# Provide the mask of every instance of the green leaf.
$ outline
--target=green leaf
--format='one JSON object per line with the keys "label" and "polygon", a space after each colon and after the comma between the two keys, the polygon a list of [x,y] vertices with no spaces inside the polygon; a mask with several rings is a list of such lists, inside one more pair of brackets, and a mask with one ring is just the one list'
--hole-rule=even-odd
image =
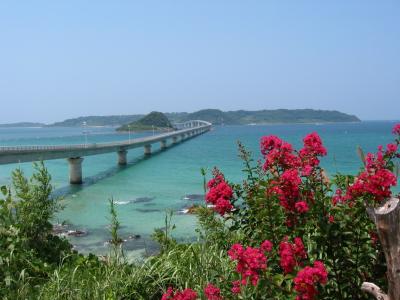
{"label": "green leaf", "polygon": [[3,195],[6,196],[8,192],[8,191],[7,187],[3,185],[3,186],[0,187],[0,189]]}
{"label": "green leaf", "polygon": [[275,284],[279,286],[281,286],[284,280],[284,275],[282,274],[277,274],[273,276],[272,279]]}

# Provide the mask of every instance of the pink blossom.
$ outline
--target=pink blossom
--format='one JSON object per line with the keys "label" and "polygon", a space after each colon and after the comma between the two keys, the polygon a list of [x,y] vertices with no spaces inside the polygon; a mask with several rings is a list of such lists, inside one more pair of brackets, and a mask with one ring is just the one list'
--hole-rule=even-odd
{"label": "pink blossom", "polygon": [[238,244],[234,244],[228,252],[229,257],[233,260],[237,261],[237,265],[236,270],[241,276],[241,283],[246,286],[248,278],[250,281],[255,287],[257,285],[259,278],[259,272],[266,269],[267,265],[266,266],[267,259],[262,249],[258,248],[248,247],[244,249],[242,245]]}
{"label": "pink blossom", "polygon": [[387,145],[387,147],[386,154],[391,155],[397,152],[398,147],[397,144],[391,143]]}
{"label": "pink blossom", "polygon": [[223,299],[221,295],[220,289],[210,283],[204,288],[204,293],[205,295],[208,300],[221,300]]}
{"label": "pink blossom", "polygon": [[302,240],[298,237],[295,238],[293,244],[288,242],[287,236],[280,244],[279,246],[280,264],[285,274],[291,273],[294,269],[299,264],[301,260],[306,258],[307,256]]}
{"label": "pink blossom", "polygon": [[297,212],[302,213],[306,213],[309,209],[309,208],[306,202],[302,201],[295,203],[295,208]]}
{"label": "pink blossom", "polygon": [[273,243],[271,241],[267,240],[265,240],[260,246],[261,250],[266,251],[264,252],[268,252],[272,251],[273,245]]}
{"label": "pink blossom", "polygon": [[214,173],[214,177],[209,181],[207,185],[209,190],[206,195],[206,202],[212,204],[214,211],[218,212],[222,216],[232,211],[233,207],[231,200],[233,196],[233,191],[229,184],[225,180],[224,175],[217,170]]}
{"label": "pink blossom", "polygon": [[276,167],[284,169],[292,168],[300,165],[300,161],[298,157],[294,154],[292,146],[288,143],[283,141],[275,136],[271,135],[271,136],[262,137],[261,142],[261,153],[265,156],[264,170],[272,170],[276,169]]}
{"label": "pink blossom", "polygon": [[396,135],[400,135],[400,123],[399,123],[395,125],[392,130],[392,133]]}
{"label": "pink blossom", "polygon": [[236,280],[238,281],[233,281],[232,284],[233,285],[232,290],[231,288],[232,293],[237,294],[241,293],[241,284],[240,280]]}
{"label": "pink blossom", "polygon": [[166,292],[166,293],[163,294],[161,300],[196,300],[197,298],[197,293],[191,289],[189,288],[186,289],[182,291],[176,290],[178,291],[174,291],[172,287],[169,287]]}
{"label": "pink blossom", "polygon": [[294,288],[298,294],[295,300],[311,300],[315,299],[315,298],[318,293],[317,284],[321,284],[323,285],[327,283],[328,274],[323,263],[319,261],[315,261],[313,267],[308,266],[298,272],[294,280],[295,285]]}

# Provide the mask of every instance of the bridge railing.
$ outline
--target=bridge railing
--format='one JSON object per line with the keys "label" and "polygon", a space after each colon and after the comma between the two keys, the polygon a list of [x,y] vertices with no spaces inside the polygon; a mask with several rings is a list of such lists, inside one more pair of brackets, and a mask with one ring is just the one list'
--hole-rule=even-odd
{"label": "bridge railing", "polygon": [[78,144],[60,145],[37,145],[15,146],[0,146],[0,152],[18,152],[41,151],[59,151],[87,149],[94,149],[110,147],[121,146],[128,146],[136,143],[140,143],[157,139],[157,140],[163,137],[167,138],[184,132],[193,128],[203,128],[213,125],[210,123],[205,121],[199,120],[186,121],[188,122],[179,123],[173,124],[179,126],[175,127],[178,130],[160,134],[155,136],[148,136],[140,138],[132,139],[130,141],[126,141],[95,143]]}
{"label": "bridge railing", "polygon": [[200,120],[190,120],[188,121],[179,123],[175,123],[173,124],[174,128],[179,129],[193,128],[201,126],[208,126],[212,125],[211,123],[206,121]]}

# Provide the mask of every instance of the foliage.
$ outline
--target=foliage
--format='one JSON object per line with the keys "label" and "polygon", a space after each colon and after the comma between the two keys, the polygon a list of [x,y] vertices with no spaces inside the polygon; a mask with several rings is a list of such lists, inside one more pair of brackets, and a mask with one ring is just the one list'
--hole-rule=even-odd
{"label": "foliage", "polygon": [[130,130],[134,131],[143,130],[151,130],[153,127],[157,129],[158,128],[172,128],[172,125],[167,116],[160,112],[151,112],[151,113],[138,120],[124,125],[116,129],[119,131],[125,131]]}
{"label": "foliage", "polygon": [[83,122],[86,122],[87,126],[120,126],[120,125],[136,121],[144,116],[139,114],[135,114],[133,115],[121,115],[99,116],[87,116],[68,119],[48,125],[52,127],[82,127]]}
{"label": "foliage", "polygon": [[64,258],[72,250],[68,242],[53,235],[50,220],[59,208],[58,201],[51,196],[52,188],[50,182],[51,178],[44,164],[35,164],[36,173],[28,180],[19,168],[13,174],[13,188],[1,187],[4,199],[0,199],[0,275],[0,297],[7,299],[15,299],[17,295],[27,295],[31,286],[42,283],[48,276],[48,272]]}
{"label": "foliage", "polygon": [[[320,157],[326,155],[326,150],[316,132],[304,137],[304,147],[298,151],[278,137],[271,136],[261,139],[261,149],[265,161],[255,163],[243,145],[239,144],[239,155],[243,161],[246,178],[242,184],[231,184],[218,169],[213,169],[213,177],[205,185],[207,205],[196,209],[199,224],[198,241],[191,243],[178,243],[173,237],[172,212],[165,216],[165,229],[156,231],[152,237],[160,243],[160,253],[140,263],[127,262],[122,251],[123,244],[118,232],[120,226],[113,200],[110,200],[110,256],[101,259],[94,255],[84,256],[71,251],[68,242],[51,234],[51,218],[60,207],[56,199],[52,199],[50,177],[43,164],[37,165],[35,174],[28,181],[19,169],[13,173],[13,188],[2,187],[3,198],[0,207],[0,296],[5,299],[204,299],[212,300],[231,299],[368,299],[359,287],[363,281],[372,281],[385,289],[385,260],[373,225],[366,213],[366,207],[380,205],[391,193],[390,188],[395,184],[393,180],[400,141],[400,124],[395,129],[396,141],[385,148],[379,146],[377,154],[360,155],[364,158],[364,165],[357,177],[339,174],[329,179],[319,164]],[[200,172],[205,176],[205,169]]]}
{"label": "foliage", "polygon": [[356,122],[360,121],[357,117],[336,111],[330,111],[306,109],[298,109],[292,110],[286,109],[270,110],[248,111],[243,110],[235,111],[230,111],[224,112],[217,109],[206,109],[187,114],[179,121],[193,120],[198,119],[210,122],[214,124],[224,124],[228,125],[241,124],[252,124],[275,123],[298,123],[321,122]]}
{"label": "foliage", "polygon": [[233,290],[221,293],[227,298],[260,299],[335,299],[364,299],[368,297],[360,290],[361,282],[371,280],[385,286],[385,268],[383,255],[372,221],[368,218],[365,208],[371,205],[376,205],[391,195],[390,187],[396,184],[397,179],[393,180],[395,166],[394,162],[400,155],[397,151],[400,140],[388,145],[386,151],[380,146],[376,155],[366,155],[365,167],[358,177],[337,174],[331,181],[327,178],[324,171],[319,165],[319,157],[327,154],[319,136],[313,132],[304,138],[304,147],[298,151],[294,150],[291,145],[275,136],[264,137],[261,141],[261,151],[265,158],[265,162],[254,165],[249,152],[239,143],[240,156],[244,161],[244,170],[248,176],[241,185],[229,184],[222,173],[217,168],[213,172],[213,177],[208,183],[207,202],[213,206],[214,214],[201,211],[198,217],[205,233],[204,237],[222,249],[231,248],[226,252],[236,264],[236,281],[225,280],[220,286],[221,290],[230,284]]}

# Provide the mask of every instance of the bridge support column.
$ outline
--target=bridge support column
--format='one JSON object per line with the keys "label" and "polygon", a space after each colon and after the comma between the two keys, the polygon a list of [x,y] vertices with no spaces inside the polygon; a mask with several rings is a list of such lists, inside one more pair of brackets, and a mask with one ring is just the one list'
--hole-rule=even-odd
{"label": "bridge support column", "polygon": [[182,142],[185,138],[185,134],[182,134],[181,136],[181,140]]}
{"label": "bridge support column", "polygon": [[172,143],[175,144],[178,142],[178,137],[176,136],[175,135],[172,139]]}
{"label": "bridge support column", "polygon": [[127,150],[121,150],[117,152],[118,156],[118,164],[121,165],[126,165],[127,163]]}
{"label": "bridge support column", "polygon": [[144,148],[144,154],[147,155],[151,155],[151,144],[147,144],[149,145],[145,145]]}
{"label": "bridge support column", "polygon": [[69,176],[70,184],[82,184],[82,164],[83,158],[79,157],[74,157],[76,158],[69,158],[67,159],[69,163]]}
{"label": "bridge support column", "polygon": [[165,150],[167,147],[167,141],[166,140],[162,140],[161,143],[161,150]]}

